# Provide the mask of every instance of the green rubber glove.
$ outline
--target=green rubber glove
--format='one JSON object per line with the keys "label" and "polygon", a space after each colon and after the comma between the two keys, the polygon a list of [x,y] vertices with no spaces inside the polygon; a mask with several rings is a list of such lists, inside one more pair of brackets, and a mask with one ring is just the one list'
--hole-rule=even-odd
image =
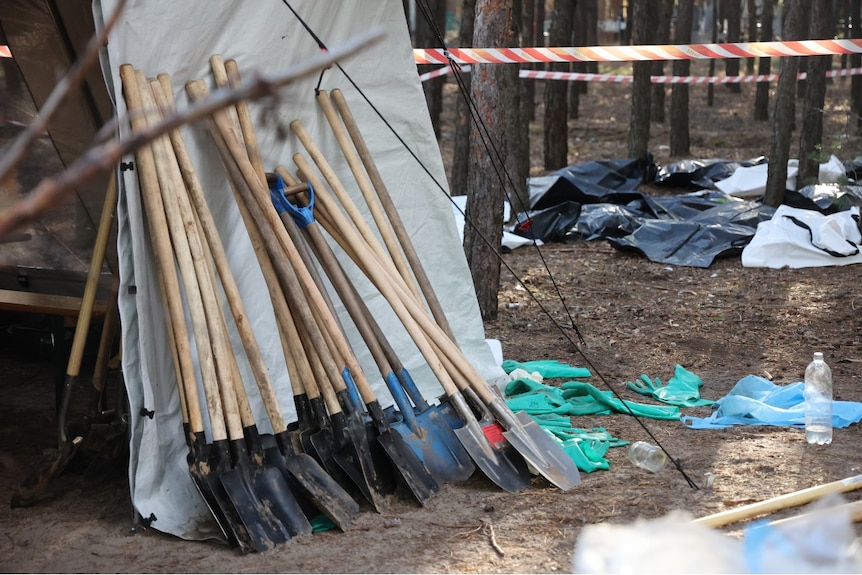
{"label": "green rubber glove", "polygon": [[666,386],[662,387],[660,379],[656,377],[654,384],[647,375],[642,374],[637,382],[626,382],[628,388],[644,395],[650,396],[664,403],[681,407],[695,407],[712,405],[714,401],[700,398],[700,387],[704,384],[701,378],[680,365],[676,365],[673,376],[668,382]]}
{"label": "green rubber glove", "polygon": [[597,459],[592,459],[583,449],[583,445],[578,439],[573,439],[561,442],[561,447],[574,462],[580,471],[587,473],[600,469],[607,470],[610,466],[610,462],[602,456]]}
{"label": "green rubber glove", "polygon": [[532,416],[539,426],[551,435],[575,463],[579,470],[587,473],[600,469],[606,469],[610,468],[610,462],[604,457],[611,445],[611,440],[619,441],[601,428],[586,430],[572,427],[570,417],[554,414]]}
{"label": "green rubber glove", "polygon": [[511,380],[505,387],[506,404],[513,411],[526,411],[529,415],[550,414],[567,414],[569,407],[559,388],[546,385],[527,378]]}
{"label": "green rubber glove", "polygon": [[656,378],[655,383],[645,374],[641,374],[639,378],[633,382],[627,382],[626,385],[631,390],[643,395],[652,397],[657,388],[661,387],[661,382],[659,378]]}
{"label": "green rubber glove", "polygon": [[662,406],[642,404],[618,399],[610,391],[602,392],[590,384],[583,382],[571,381],[561,385],[563,398],[570,404],[570,415],[602,414],[619,413],[629,414],[629,407],[631,412],[638,416],[654,419],[679,420],[681,416],[679,408],[675,406]]}
{"label": "green rubber glove", "polygon": [[543,378],[587,378],[592,376],[588,369],[581,367],[576,367],[553,360],[541,360],[529,361],[521,363],[511,360],[504,360],[502,367],[506,373],[510,373],[517,368],[521,368],[530,373],[535,371],[540,373]]}

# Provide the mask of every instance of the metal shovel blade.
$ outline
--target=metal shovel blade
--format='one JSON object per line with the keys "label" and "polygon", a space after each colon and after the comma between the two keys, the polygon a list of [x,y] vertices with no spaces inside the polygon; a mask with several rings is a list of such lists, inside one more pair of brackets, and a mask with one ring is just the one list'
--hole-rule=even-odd
{"label": "metal shovel blade", "polygon": [[431,408],[415,415],[419,430],[418,434],[402,421],[396,421],[390,424],[391,429],[400,435],[405,444],[416,453],[431,476],[438,481],[449,482],[458,482],[468,480],[475,470],[475,465],[469,455],[444,418]]}
{"label": "metal shovel blade", "polygon": [[314,458],[304,453],[291,451],[287,438],[282,439],[283,433],[274,439],[272,446],[267,446],[265,453],[267,462],[279,469],[286,478],[291,479],[311,501],[315,508],[327,516],[336,526],[345,531],[359,513],[359,505],[320,465]]}
{"label": "metal shovel blade", "polygon": [[475,463],[489,479],[502,488],[510,492],[518,492],[529,486],[531,477],[525,461],[505,440],[491,443],[461,394],[457,393],[450,396],[448,401],[460,417],[461,427],[455,428],[454,432],[465,449]]}
{"label": "metal shovel blade", "polygon": [[359,488],[362,493],[378,512],[383,512],[388,506],[385,492],[381,490],[381,485],[385,485],[374,463],[364,424],[355,412],[348,417],[343,411],[331,416],[333,435],[335,442],[334,459]]}
{"label": "metal shovel blade", "polygon": [[[190,475],[197,490],[212,514],[230,546],[235,547],[240,547],[243,553],[247,553],[250,549],[247,534],[240,525],[240,533],[236,533],[236,527],[227,515],[233,511],[231,509],[226,513],[216,494],[216,490],[221,491],[221,486],[217,479],[207,475],[210,470],[206,457],[207,448],[203,431],[193,436],[190,452],[187,457]],[[212,483],[218,484],[215,488]]]}
{"label": "metal shovel blade", "polygon": [[433,494],[439,491],[439,485],[412,450],[398,433],[389,430],[379,434],[377,440],[392,461],[406,485],[420,504],[424,504]]}
{"label": "metal shovel blade", "polygon": [[[376,427],[378,442],[385,452],[399,477],[420,503],[424,504],[428,498],[439,490],[439,484],[424,465],[419,453],[413,450],[399,433],[394,432],[377,400],[375,400],[366,404],[369,417]],[[390,413],[395,414],[394,410]]]}
{"label": "metal shovel blade", "polygon": [[325,427],[320,426],[302,431],[304,451],[315,459],[333,479],[353,496],[360,494],[361,490],[356,482],[356,478],[347,473],[336,460],[335,453],[342,440],[336,440],[331,424]]}
{"label": "metal shovel blade", "polygon": [[[247,553],[255,549],[249,533],[239,514],[232,503],[220,478],[231,469],[228,448],[226,440],[205,445],[206,456],[198,455],[190,466],[192,476],[201,478],[201,486],[205,493],[211,494],[215,505],[210,507],[214,510],[218,510],[217,518],[223,518],[226,530],[229,536],[233,536],[242,552]],[[199,435],[203,438],[203,432]]]}
{"label": "metal shovel blade", "polygon": [[268,506],[276,517],[288,531],[291,536],[312,533],[312,527],[299,500],[293,491],[296,487],[295,483],[273,466],[266,464],[264,452],[256,425],[244,428],[245,443],[248,447],[248,459],[251,483],[259,499]]}
{"label": "metal shovel blade", "polygon": [[41,500],[49,497],[48,487],[65,469],[77,451],[83,441],[83,437],[77,436],[72,440],[65,443],[58,449],[47,450],[37,461],[28,475],[17,488],[11,499],[10,507],[27,507]]}
{"label": "metal shovel blade", "polygon": [[525,412],[521,411],[514,415],[515,424],[502,433],[515,449],[543,476],[556,486],[565,491],[570,489],[580,484],[580,473],[575,463],[555,441]]}
{"label": "metal shovel blade", "polygon": [[[229,469],[220,475],[220,481],[232,505],[248,533],[253,549],[260,552],[269,550],[282,543],[286,542],[290,537],[289,533],[270,508],[260,500],[255,491],[258,486],[252,484],[250,465],[246,456],[243,452],[244,448],[236,444],[243,440],[232,440],[230,450],[234,455],[233,467]],[[223,453],[228,451],[227,445],[218,449]]]}
{"label": "metal shovel blade", "polygon": [[388,423],[390,428],[401,436],[402,440],[416,455],[433,478],[440,481],[463,481],[470,477],[475,469],[472,461],[446,421],[423,401],[414,400],[418,406],[413,408],[401,382],[391,371],[385,378],[388,387],[400,410],[393,414],[398,418]]}

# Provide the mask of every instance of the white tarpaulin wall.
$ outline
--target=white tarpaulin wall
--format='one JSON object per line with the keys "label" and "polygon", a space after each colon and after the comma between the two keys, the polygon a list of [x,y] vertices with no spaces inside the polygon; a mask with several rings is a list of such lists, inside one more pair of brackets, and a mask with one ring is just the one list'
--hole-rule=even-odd
{"label": "white tarpaulin wall", "polygon": [[[214,524],[189,477],[176,386],[156,275],[142,213],[135,171],[125,171],[118,214],[124,375],[130,395],[132,422],[130,477],[133,503],[143,517],[156,516],[151,527],[186,538],[214,537]],[[129,0],[122,20],[109,39],[106,74],[113,87],[119,116],[125,115],[118,70],[127,62],[149,77],[169,73],[180,110],[186,103],[184,83],[203,77],[212,85],[208,58],[214,54],[236,59],[246,80],[256,71],[274,73],[319,52],[317,44],[281,0],[180,2],[169,0]],[[322,90],[342,89],[356,118],[466,354],[487,379],[503,375],[487,345],[471,281],[448,200],[336,67],[324,74]],[[333,47],[378,24],[385,26],[386,38],[362,53],[339,63],[444,187],[445,175],[415,65],[401,0],[340,2],[294,0],[290,3],[327,46]],[[194,162],[218,224],[251,321],[274,382],[286,421],[294,420],[295,409],[267,291],[217,155],[201,124],[183,129]],[[276,130],[299,118],[359,203],[362,198],[313,95],[318,75],[284,88],[279,101],[251,104],[266,169],[282,164],[293,172],[292,154],[305,151],[292,133],[280,141]],[[425,396],[431,399],[443,392],[385,301],[363,278],[359,289]],[[353,347],[383,406],[393,403],[370,358],[342,313]],[[241,367],[262,432],[270,431],[249,370],[240,351]],[[96,16],[112,14],[115,0],[95,1]],[[142,407],[155,412],[152,418],[138,415]],[[242,350],[238,337],[234,337],[234,350]]]}

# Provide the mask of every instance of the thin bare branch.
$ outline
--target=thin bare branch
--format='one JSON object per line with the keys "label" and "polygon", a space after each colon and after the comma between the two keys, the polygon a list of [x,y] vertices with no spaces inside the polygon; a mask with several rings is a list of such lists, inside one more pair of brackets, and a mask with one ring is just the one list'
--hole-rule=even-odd
{"label": "thin bare branch", "polygon": [[82,83],[86,74],[97,62],[100,49],[105,45],[109,34],[115,25],[124,8],[126,0],[120,0],[116,9],[102,31],[98,34],[91,38],[82,57],[75,61],[67,73],[54,88],[33,122],[14,141],[7,152],[0,157],[0,181],[3,181],[22,160],[34,141],[45,133],[50,121],[68,95]]}
{"label": "thin bare branch", "polygon": [[221,89],[213,91],[207,99],[189,106],[183,111],[168,117],[157,124],[134,134],[122,141],[116,138],[90,148],[68,168],[57,176],[43,180],[25,197],[0,214],[0,237],[38,216],[43,211],[53,206],[64,193],[90,181],[101,173],[111,169],[126,155],[159,137],[186,124],[208,117],[215,112],[244,100],[252,101],[277,95],[278,89],[290,83],[313,74],[337,61],[353,54],[382,38],[384,28],[376,27],[335,48],[316,54],[301,63],[291,66],[281,73],[272,75],[258,75],[243,87],[235,89]]}

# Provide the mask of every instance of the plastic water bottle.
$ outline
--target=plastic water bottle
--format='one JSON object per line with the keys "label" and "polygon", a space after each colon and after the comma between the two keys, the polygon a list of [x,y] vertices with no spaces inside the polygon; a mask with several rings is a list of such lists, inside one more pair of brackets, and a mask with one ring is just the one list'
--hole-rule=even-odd
{"label": "plastic water bottle", "polygon": [[628,459],[635,465],[652,473],[656,473],[662,469],[667,461],[667,457],[660,447],[641,441],[637,441],[632,444],[628,452]]}
{"label": "plastic water bottle", "polygon": [[824,360],[822,352],[815,352],[811,363],[806,367],[804,382],[805,420],[806,441],[810,444],[822,445],[832,443],[832,394],[833,384],[831,370]]}

